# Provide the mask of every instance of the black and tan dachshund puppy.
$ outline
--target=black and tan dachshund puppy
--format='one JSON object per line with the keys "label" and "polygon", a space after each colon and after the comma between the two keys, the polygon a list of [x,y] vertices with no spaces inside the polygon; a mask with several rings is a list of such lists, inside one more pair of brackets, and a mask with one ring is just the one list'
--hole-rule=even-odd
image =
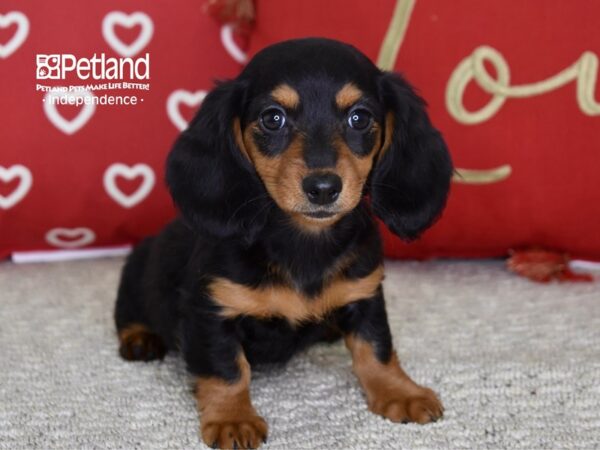
{"label": "black and tan dachshund puppy", "polygon": [[402,369],[392,345],[381,284],[384,276],[382,246],[373,213],[401,238],[412,240],[437,219],[445,205],[453,167],[441,134],[431,125],[423,102],[401,76],[381,71],[354,47],[332,40],[312,38],[278,43],[259,52],[236,79],[219,84],[206,98],[198,114],[176,142],[168,158],[166,180],[181,217],[134,249],[123,271],[115,312],[121,356],[129,360],[161,359],[168,350],[179,350],[196,380],[195,389],[201,420],[201,435],[207,445],[229,448],[257,447],[267,437],[267,425],[254,408],[249,393],[252,365],[283,362],[313,343],[344,337],[370,410],[393,421],[426,423],[440,418],[444,409],[433,391],[415,384]]}

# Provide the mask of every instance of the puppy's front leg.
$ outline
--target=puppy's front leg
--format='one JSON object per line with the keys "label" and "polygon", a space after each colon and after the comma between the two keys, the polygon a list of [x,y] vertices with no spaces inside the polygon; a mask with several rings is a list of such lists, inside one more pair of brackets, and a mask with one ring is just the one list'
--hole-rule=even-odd
{"label": "puppy's front leg", "polygon": [[362,301],[350,306],[348,313],[341,323],[345,336],[346,345],[352,354],[353,368],[366,395],[369,409],[373,412],[396,422],[415,422],[423,424],[439,419],[443,413],[443,406],[433,391],[417,384],[403,371],[393,347],[381,288],[374,298]]}
{"label": "puppy's front leg", "polygon": [[242,449],[259,447],[262,442],[266,441],[268,427],[265,421],[257,413],[251,402],[249,390],[251,374],[250,366],[232,330],[228,329],[228,323],[205,317],[202,321],[188,321],[184,326],[182,348],[189,370],[198,375],[195,386],[197,403],[201,422],[201,436],[205,443],[213,448]]}

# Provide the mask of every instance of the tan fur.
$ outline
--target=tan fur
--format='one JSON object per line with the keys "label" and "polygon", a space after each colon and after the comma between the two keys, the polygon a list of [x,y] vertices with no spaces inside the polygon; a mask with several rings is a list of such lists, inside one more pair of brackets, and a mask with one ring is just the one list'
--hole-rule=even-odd
{"label": "tan fur", "polygon": [[386,417],[395,422],[413,421],[419,423],[426,423],[437,420],[443,413],[443,406],[433,391],[418,385],[402,370],[395,351],[387,363],[383,363],[378,360],[372,345],[358,337],[348,335],[345,339],[346,345],[352,354],[353,368],[366,395],[369,408],[372,412]]}
{"label": "tan fur", "polygon": [[340,219],[341,215],[337,215],[330,217],[326,218],[318,219],[307,217],[303,214],[299,213],[292,213],[291,217],[293,224],[300,230],[308,234],[317,234],[322,232],[328,229],[332,225]]}
{"label": "tan fur", "polygon": [[127,360],[149,360],[161,358],[165,355],[167,349],[160,337],[151,331],[146,325],[139,323],[130,323],[118,331],[118,335],[120,344],[119,348],[119,352],[122,357]]}
{"label": "tan fur", "polygon": [[346,83],[337,93],[335,98],[337,107],[341,110],[344,110],[350,107],[358,101],[362,97],[363,93],[361,90],[352,83]]}
{"label": "tan fur", "polygon": [[274,89],[271,93],[271,97],[282,106],[287,109],[293,109],[297,108],[300,102],[300,97],[298,93],[295,89],[290,86],[286,84],[281,84]]}
{"label": "tan fur", "polygon": [[211,447],[215,443],[221,448],[233,448],[235,443],[240,448],[257,448],[267,435],[267,424],[258,414],[251,403],[249,391],[250,379],[250,366],[244,355],[240,354],[238,361],[241,375],[238,381],[234,383],[230,383],[215,377],[198,378],[196,386],[196,394],[197,404],[201,417],[201,432],[204,442]]}
{"label": "tan fur", "polygon": [[386,114],[385,125],[385,132],[384,141],[380,151],[379,150],[378,158],[381,158],[390,147],[391,145],[393,134],[394,124],[395,120],[393,115],[390,111]]}
{"label": "tan fur", "polygon": [[275,202],[285,211],[293,212],[297,210],[300,202],[304,200],[304,193],[301,188],[302,180],[309,172],[304,162],[302,153],[303,143],[301,136],[296,136],[286,150],[281,154],[274,157],[268,157],[261,153],[252,136],[258,125],[254,122],[246,128],[243,134],[242,145],[269,193]]}
{"label": "tan fur", "polygon": [[375,143],[369,154],[364,156],[358,156],[353,153],[342,137],[337,137],[334,141],[334,146],[338,155],[334,173],[338,174],[343,180],[343,188],[337,203],[339,209],[342,213],[327,219],[317,221],[307,218],[301,214],[291,215],[296,224],[309,233],[319,233],[333,224],[345,213],[355,208],[362,197],[363,188],[369,174],[373,166],[374,158],[381,145],[381,128],[375,123],[371,132],[376,134]]}
{"label": "tan fur", "polygon": [[373,165],[373,161],[378,149],[381,145],[381,128],[375,124],[372,131],[377,134],[374,147],[368,155],[360,157],[354,154],[341,137],[335,140],[334,145],[338,154],[338,159],[334,171],[343,179],[343,188],[338,201],[338,208],[342,213],[327,219],[315,220],[305,216],[299,211],[306,202],[305,194],[302,189],[302,179],[310,173],[304,162],[303,155],[303,140],[301,136],[296,136],[286,151],[276,157],[268,157],[262,154],[255,143],[252,134],[257,125],[254,123],[247,127],[241,138],[236,131],[238,143],[244,153],[253,163],[267,190],[279,207],[288,212],[295,223],[308,233],[318,233],[335,223],[343,214],[353,209],[360,201],[364,184]]}
{"label": "tan fur", "polygon": [[335,172],[342,178],[344,186],[339,199],[340,208],[344,210],[351,210],[356,207],[362,196],[363,188],[369,174],[373,166],[374,158],[381,145],[381,128],[375,123],[371,132],[376,134],[375,144],[368,155],[362,156],[357,156],[340,136],[333,142],[338,155]]}
{"label": "tan fur", "polygon": [[119,330],[118,334],[120,342],[125,343],[123,342],[134,343],[137,341],[141,341],[146,334],[149,333],[149,329],[145,325],[138,323],[131,323],[124,328]]}
{"label": "tan fur", "polygon": [[238,117],[234,118],[232,126],[234,135],[235,141],[239,149],[242,153],[248,160],[252,161],[248,153],[245,145],[241,127],[240,121]]}
{"label": "tan fur", "polygon": [[300,293],[288,284],[284,285],[273,285],[254,288],[233,282],[223,278],[217,278],[208,286],[212,297],[223,309],[221,314],[226,317],[231,318],[242,315],[246,315],[260,318],[279,317],[286,318],[291,324],[297,324],[306,320],[320,320],[332,311],[350,303],[373,296],[378,288],[383,278],[383,265],[379,267],[366,277],[358,279],[345,279],[339,275],[330,280],[319,295],[313,298],[309,298]]}
{"label": "tan fur", "polygon": [[[304,137],[298,133],[292,140],[288,148],[281,154],[271,157],[264,155],[258,147],[254,139],[254,133],[261,131],[256,120],[241,130],[239,119],[235,119],[233,123],[234,136],[239,149],[254,166],[270,195],[280,208],[288,213],[294,224],[307,233],[319,233],[327,229],[348,212],[357,206],[361,198],[364,185],[378,153],[385,148],[391,138],[391,126],[388,122],[393,119],[390,115],[386,121],[386,134],[384,144],[381,126],[375,122],[370,132],[376,134],[375,143],[369,154],[364,156],[354,154],[340,135],[334,139],[334,145],[338,155],[336,166],[333,171],[342,178],[343,187],[337,202],[338,214],[329,218],[319,219],[310,218],[303,214],[310,206],[302,189],[302,179],[314,171],[309,170],[304,161],[303,155]],[[292,106],[300,101],[297,91],[285,84],[277,87],[270,95],[283,105]],[[337,106],[353,103],[362,96],[362,92],[351,83],[347,83],[336,95]]]}

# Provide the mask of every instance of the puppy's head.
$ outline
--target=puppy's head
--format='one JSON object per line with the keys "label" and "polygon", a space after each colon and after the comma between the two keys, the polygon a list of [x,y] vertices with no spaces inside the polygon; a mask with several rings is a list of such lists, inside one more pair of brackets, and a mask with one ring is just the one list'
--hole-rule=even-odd
{"label": "puppy's head", "polygon": [[324,231],[356,207],[365,193],[370,193],[373,210],[393,232],[404,238],[413,239],[436,219],[445,204],[452,170],[446,147],[439,133],[433,128],[425,111],[423,102],[400,76],[381,72],[362,54],[351,46],[325,39],[303,39],[284,42],[267,48],[256,55],[236,80],[221,84],[207,96],[199,113],[178,141],[170,155],[167,167],[167,178],[173,197],[188,220],[214,234],[221,236],[244,234],[250,239],[265,223],[267,214],[272,207],[278,207],[299,227],[311,232]]}

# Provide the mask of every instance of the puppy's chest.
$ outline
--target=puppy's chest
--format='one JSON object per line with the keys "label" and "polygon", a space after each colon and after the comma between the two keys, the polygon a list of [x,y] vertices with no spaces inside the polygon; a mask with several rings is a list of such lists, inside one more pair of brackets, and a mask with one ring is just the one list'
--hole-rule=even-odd
{"label": "puppy's chest", "polygon": [[245,315],[261,319],[276,318],[286,318],[292,325],[307,321],[320,321],[331,312],[350,303],[372,297],[377,290],[383,278],[383,267],[379,266],[367,275],[359,278],[348,278],[339,273],[324,278],[321,288],[314,293],[308,294],[305,290],[299,289],[289,276],[284,273],[276,273],[268,274],[263,282],[252,286],[235,282],[226,278],[215,278],[209,285],[209,292],[213,300],[222,307],[221,313],[224,317],[231,318]]}

